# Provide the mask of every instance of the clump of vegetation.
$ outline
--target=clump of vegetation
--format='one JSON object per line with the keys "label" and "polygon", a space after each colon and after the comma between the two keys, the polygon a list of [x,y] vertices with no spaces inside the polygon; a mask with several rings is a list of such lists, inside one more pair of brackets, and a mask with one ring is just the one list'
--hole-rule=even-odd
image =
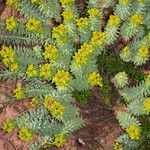
{"label": "clump of vegetation", "polygon": [[[0,60],[5,65],[5,69],[1,71],[0,80],[11,78],[15,78],[21,80],[22,84],[18,85],[12,92],[14,97],[10,97],[3,102],[15,101],[29,99],[31,107],[12,120],[6,119],[3,123],[3,129],[8,132],[13,132],[15,128],[19,128],[18,137],[23,141],[35,140],[36,135],[40,139],[30,146],[30,150],[35,150],[39,149],[44,145],[62,147],[67,141],[71,133],[79,129],[83,126],[83,120],[78,110],[72,103],[73,96],[83,104],[87,103],[87,98],[92,94],[88,91],[95,86],[99,87],[105,102],[110,105],[112,97],[107,94],[110,88],[110,78],[114,77],[113,82],[128,108],[128,112],[118,112],[117,118],[125,133],[117,139],[113,149],[123,149],[127,150],[139,148],[140,144],[145,144],[145,139],[149,139],[148,130],[144,124],[150,111],[150,75],[145,75],[140,72],[140,67],[148,62],[149,58],[150,34],[150,15],[148,7],[150,6],[149,0],[121,0],[117,1],[111,0],[104,0],[102,4],[97,0],[93,0],[87,1],[87,9],[83,14],[78,9],[74,0],[6,0],[6,4],[9,5],[21,13],[24,17],[20,19],[11,16],[11,17],[0,21],[0,40],[3,45],[0,50]],[[122,38],[125,42],[120,49],[115,46],[116,42]],[[113,9],[107,20],[105,14],[107,8]],[[130,84],[132,80],[136,81],[136,85]],[[141,117],[144,121],[140,121]],[[145,138],[142,135],[144,132]]]}

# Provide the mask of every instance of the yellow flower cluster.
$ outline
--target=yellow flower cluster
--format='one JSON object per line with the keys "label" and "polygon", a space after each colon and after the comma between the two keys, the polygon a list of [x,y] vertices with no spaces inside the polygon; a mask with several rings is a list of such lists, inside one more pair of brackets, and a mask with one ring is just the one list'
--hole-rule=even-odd
{"label": "yellow flower cluster", "polygon": [[52,80],[52,81],[56,83],[57,87],[60,89],[64,89],[68,87],[70,79],[71,79],[70,73],[67,71],[62,70],[58,70],[56,74],[54,76]]}
{"label": "yellow flower cluster", "polygon": [[121,144],[117,142],[113,145],[113,147],[114,149],[112,150],[123,150],[123,148],[122,144]]}
{"label": "yellow flower cluster", "polygon": [[143,46],[139,48],[138,51],[138,56],[142,58],[147,58],[149,53],[149,49],[148,46]]}
{"label": "yellow flower cluster", "polygon": [[18,87],[17,88],[13,90],[13,94],[14,93],[16,98],[19,99],[25,98],[24,97],[24,95],[23,88],[20,86]]}
{"label": "yellow flower cluster", "polygon": [[64,20],[69,22],[72,21],[74,16],[72,11],[68,10],[66,12],[65,10],[62,14],[62,15],[64,19]]}
{"label": "yellow flower cluster", "polygon": [[18,0],[6,0],[6,4],[9,5],[14,6],[18,6]]}
{"label": "yellow flower cluster", "polygon": [[51,65],[49,64],[44,64],[44,65],[40,67],[39,74],[41,77],[46,78],[50,78],[51,76]]}
{"label": "yellow flower cluster", "polygon": [[53,28],[52,33],[52,38],[55,38],[56,39],[58,43],[66,43],[67,42],[67,38],[69,31],[68,27],[63,24],[62,24],[58,26]]}
{"label": "yellow flower cluster", "polygon": [[89,15],[92,17],[98,17],[100,14],[100,10],[96,8],[92,8],[88,10]]}
{"label": "yellow flower cluster", "polygon": [[11,17],[8,19],[6,19],[6,29],[11,31],[12,30],[16,29],[18,26],[18,24],[13,15],[12,17]]}
{"label": "yellow flower cluster", "polygon": [[35,18],[30,18],[27,22],[25,26],[26,28],[26,30],[37,33],[43,33],[42,24],[42,22]]}
{"label": "yellow flower cluster", "polygon": [[35,97],[31,99],[30,106],[33,108],[39,105],[39,101],[38,98]]}
{"label": "yellow flower cluster", "polygon": [[94,71],[95,72],[91,72],[93,73],[89,74],[88,78],[88,82],[92,87],[98,85],[101,87],[103,86],[102,79],[102,78],[99,74]]}
{"label": "yellow flower cluster", "polygon": [[48,109],[53,117],[56,117],[64,114],[65,109],[63,105],[59,102],[56,102],[53,97],[49,96],[45,96],[43,106],[44,104],[44,107]]}
{"label": "yellow flower cluster", "polygon": [[74,60],[76,65],[79,66],[87,63],[88,59],[88,58],[90,55],[94,50],[93,46],[89,44],[87,44],[86,42],[80,47],[82,48],[77,51],[79,52],[75,52],[75,55],[73,57]]}
{"label": "yellow flower cluster", "polygon": [[26,71],[27,77],[33,77],[37,76],[37,73],[36,66],[32,64],[29,64]]}
{"label": "yellow flower cluster", "polygon": [[45,59],[49,59],[51,61],[55,61],[58,56],[58,50],[56,46],[52,45],[48,45],[45,49],[45,53],[44,51],[43,55]]}
{"label": "yellow flower cluster", "polygon": [[75,1],[76,0],[60,0],[60,1],[63,6],[67,5],[65,6],[73,4]]}
{"label": "yellow flower cluster", "polygon": [[142,24],[143,24],[144,20],[142,15],[138,13],[135,14],[130,17],[130,20],[131,24],[135,25],[136,26]]}
{"label": "yellow flower cluster", "polygon": [[121,52],[121,54],[125,56],[125,57],[129,57],[130,55],[130,50],[129,46],[127,46],[123,48]]}
{"label": "yellow flower cluster", "polygon": [[77,25],[79,28],[84,28],[88,26],[89,25],[89,21],[87,17],[83,18],[83,17],[79,19],[77,21],[76,19]]}
{"label": "yellow flower cluster", "polygon": [[93,35],[91,39],[91,42],[93,46],[98,46],[104,44],[106,41],[106,36],[105,32],[93,32]]}
{"label": "yellow flower cluster", "polygon": [[118,26],[120,23],[120,18],[119,17],[114,15],[110,15],[110,17],[108,21],[108,24],[111,26]]}
{"label": "yellow flower cluster", "polygon": [[55,145],[57,147],[61,147],[66,143],[66,139],[63,135],[59,134],[60,135],[56,135],[54,141],[53,140],[52,145]]}
{"label": "yellow flower cluster", "polygon": [[28,128],[22,127],[19,131],[19,135],[18,135],[21,141],[29,141],[33,139],[34,135]]}
{"label": "yellow flower cluster", "polygon": [[141,131],[141,130],[140,126],[136,125],[137,124],[134,124],[130,125],[127,129],[126,127],[126,131],[129,135],[132,140],[139,140],[140,135]]}
{"label": "yellow flower cluster", "polygon": [[5,46],[4,44],[1,49],[0,54],[3,58],[2,62],[4,63],[6,67],[9,67],[11,71],[16,72],[18,70],[18,66],[19,66],[17,62],[16,61],[16,54],[14,50],[10,47]]}
{"label": "yellow flower cluster", "polygon": [[144,109],[149,112],[150,112],[150,97],[145,99],[144,100]]}
{"label": "yellow flower cluster", "polygon": [[8,133],[12,132],[15,128],[15,125],[13,121],[9,119],[7,119],[3,122],[2,127],[2,129],[8,132]]}
{"label": "yellow flower cluster", "polygon": [[122,4],[127,5],[129,2],[129,0],[120,0],[119,2]]}

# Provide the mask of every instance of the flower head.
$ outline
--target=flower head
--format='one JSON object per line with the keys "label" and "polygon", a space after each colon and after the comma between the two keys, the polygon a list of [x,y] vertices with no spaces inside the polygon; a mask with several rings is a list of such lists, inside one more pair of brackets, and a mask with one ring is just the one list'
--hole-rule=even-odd
{"label": "flower head", "polygon": [[54,77],[53,77],[52,81],[56,83],[57,87],[60,89],[64,89],[68,87],[71,77],[69,72],[67,71],[62,70],[58,70]]}
{"label": "flower head", "polygon": [[64,6],[72,5],[75,1],[76,0],[60,0],[61,4]]}
{"label": "flower head", "polygon": [[131,24],[135,25],[136,26],[142,24],[143,24],[143,22],[144,20],[142,15],[138,13],[135,14],[130,17],[130,20]]}
{"label": "flower head", "polygon": [[18,0],[6,0],[6,4],[9,5],[17,7],[19,4],[18,5]]}
{"label": "flower head", "polygon": [[28,141],[32,140],[34,136],[33,132],[28,129],[29,128],[22,127],[19,131],[19,135],[18,135],[21,141]]}
{"label": "flower head", "polygon": [[44,107],[48,109],[53,117],[55,117],[63,115],[63,114],[65,110],[64,106],[59,102],[55,101],[55,99],[53,97],[49,96],[45,96],[43,106],[44,104]]}
{"label": "flower head", "polygon": [[150,97],[145,99],[144,100],[144,110],[148,111],[149,113],[150,111]]}
{"label": "flower head", "polygon": [[89,24],[88,18],[86,16],[85,18],[81,18],[77,20],[76,19],[77,25],[80,29],[81,28],[87,27]]}
{"label": "flower head", "polygon": [[33,77],[37,76],[37,73],[36,66],[32,64],[29,64],[26,71],[27,77]]}
{"label": "flower head", "polygon": [[130,0],[119,0],[120,3],[126,5],[128,4]]}
{"label": "flower head", "polygon": [[31,99],[30,106],[33,108],[39,105],[39,99],[35,97]]}
{"label": "flower head", "polygon": [[8,132],[8,133],[12,132],[15,128],[15,125],[13,121],[9,119],[7,119],[3,122],[2,127],[2,129]]}
{"label": "flower head", "polygon": [[73,18],[73,12],[69,10],[65,11],[62,13],[62,15],[63,17],[65,21],[66,21],[70,22]]}
{"label": "flower head", "polygon": [[76,65],[79,66],[86,64],[88,60],[88,54],[85,52],[81,50],[83,49],[79,49],[77,53],[76,51],[75,54],[73,57],[74,60]]}
{"label": "flower head", "polygon": [[19,86],[18,88],[17,86],[17,88],[13,90],[13,94],[14,93],[16,98],[19,99],[25,98],[24,97],[24,95],[23,88]]}
{"label": "flower head", "polygon": [[91,41],[93,46],[98,46],[104,44],[106,41],[106,36],[105,32],[93,32],[93,37],[92,35]]}
{"label": "flower head", "polygon": [[120,23],[120,18],[119,17],[114,15],[110,15],[110,17],[108,21],[108,24],[112,26],[118,26]]}
{"label": "flower head", "polygon": [[137,124],[134,124],[130,125],[127,129],[126,127],[126,131],[129,135],[132,140],[139,140],[140,135],[141,131],[141,130],[140,126],[136,125]]}
{"label": "flower head", "polygon": [[19,67],[19,64],[16,62],[12,63],[10,66],[10,70],[13,72],[17,72]]}
{"label": "flower head", "polygon": [[51,65],[49,64],[44,64],[44,65],[40,67],[39,75],[44,78],[50,78],[51,76]]}
{"label": "flower head", "polygon": [[129,46],[127,46],[123,48],[121,52],[121,54],[125,57],[129,57],[130,55],[130,50]]}
{"label": "flower head", "polygon": [[88,10],[89,15],[92,17],[98,17],[100,14],[100,10],[97,8],[92,8]]}
{"label": "flower head", "polygon": [[93,73],[89,74],[88,78],[88,82],[92,87],[98,85],[101,87],[102,87],[103,83],[102,82],[102,78],[99,74],[94,71],[95,72],[91,72]]}
{"label": "flower head", "polygon": [[45,53],[44,51],[43,55],[45,59],[49,59],[51,61],[55,61],[57,59],[58,55],[58,50],[56,46],[52,45],[48,45],[45,49]]}
{"label": "flower head", "polygon": [[42,22],[39,20],[35,18],[30,18],[27,22],[25,26],[26,26],[26,30],[37,33],[42,33],[43,31],[42,26]]}
{"label": "flower head", "polygon": [[139,48],[138,51],[138,56],[142,58],[147,58],[149,53],[149,51],[148,46],[143,46]]}
{"label": "flower head", "polygon": [[81,44],[81,49],[82,51],[88,53],[86,54],[91,54],[94,50],[93,46],[85,42],[84,42],[82,46]]}
{"label": "flower head", "polygon": [[11,31],[12,30],[16,29],[18,26],[18,24],[14,17],[15,16],[10,17],[12,18],[6,19],[6,29]]}
{"label": "flower head", "polygon": [[69,31],[67,26],[63,25],[65,24],[61,24],[58,26],[53,28],[52,33],[52,37],[58,39],[63,36],[67,35]]}
{"label": "flower head", "polygon": [[123,150],[123,145],[117,142],[113,145],[114,150]]}
{"label": "flower head", "polygon": [[53,140],[52,145],[54,145],[58,147],[62,147],[66,142],[66,139],[63,135],[59,134],[60,135],[56,135],[54,141]]}

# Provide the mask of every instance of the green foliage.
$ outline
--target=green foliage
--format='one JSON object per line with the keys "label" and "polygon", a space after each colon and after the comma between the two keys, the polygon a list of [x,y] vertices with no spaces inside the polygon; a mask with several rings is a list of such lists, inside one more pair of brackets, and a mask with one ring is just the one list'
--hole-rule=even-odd
{"label": "green foliage", "polygon": [[[139,116],[149,114],[142,101],[150,95],[150,77],[145,78],[145,75],[140,71],[140,67],[135,67],[134,65],[139,66],[144,64],[148,61],[149,57],[150,36],[149,29],[149,12],[148,7],[150,4],[148,0],[142,2],[138,1],[110,0],[105,0],[100,7],[99,0],[93,0],[87,1],[87,11],[80,12],[77,8],[74,0],[43,0],[39,1],[35,0],[17,0],[11,1],[7,0],[6,4],[11,5],[23,15],[23,19],[16,19],[13,17],[0,21],[0,42],[6,44],[0,49],[1,60],[7,69],[1,71],[0,80],[14,78],[22,80],[23,84],[12,91],[16,100],[30,99],[34,98],[39,101],[39,105],[32,109],[27,110],[23,112],[13,120],[20,129],[27,129],[25,130],[39,136],[40,140],[33,144],[30,149],[37,150],[46,145],[51,146],[57,136],[66,137],[83,126],[83,118],[79,115],[79,111],[72,103],[73,95],[80,103],[85,104],[89,96],[91,96],[90,89],[95,86],[101,86],[100,91],[106,104],[110,105],[110,100],[114,95],[108,96],[112,89],[109,79],[121,72],[128,74],[129,80],[139,82],[134,86],[127,87],[127,82],[126,78],[118,77],[115,83],[116,87],[121,88],[119,92],[124,99],[128,107],[128,112],[119,113],[117,117],[121,126],[125,129],[132,125],[137,125],[136,131],[139,134],[141,122]],[[128,150],[137,148],[138,143],[125,134],[117,141],[124,145],[124,149]],[[115,42],[123,38],[123,41],[129,41],[122,44],[128,47],[128,49],[123,49],[119,52]],[[103,20],[105,16],[106,9],[111,9],[108,20]],[[99,72],[103,73],[103,82]],[[149,105],[149,99],[146,103],[147,108]],[[6,102],[14,100],[10,98]],[[120,60],[117,53],[120,53]],[[106,21],[106,26],[102,22]]]}
{"label": "green foliage", "polygon": [[73,92],[73,96],[76,100],[80,102],[80,104],[84,105],[88,103],[89,97],[92,96],[91,90],[90,92],[89,90],[87,91],[82,92],[76,91]]}

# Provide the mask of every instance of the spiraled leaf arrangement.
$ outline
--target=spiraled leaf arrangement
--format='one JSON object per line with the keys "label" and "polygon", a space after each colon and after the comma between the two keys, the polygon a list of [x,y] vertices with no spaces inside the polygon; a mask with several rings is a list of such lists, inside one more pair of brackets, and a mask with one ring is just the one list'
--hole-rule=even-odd
{"label": "spiraled leaf arrangement", "polygon": [[[9,98],[3,102],[8,102],[14,100],[19,100],[30,99],[30,107],[28,111],[22,112],[19,116],[12,120],[8,119],[3,122],[3,129],[10,133],[17,127],[19,128],[18,137],[23,141],[27,141],[31,140],[35,141],[30,148],[32,150],[40,149],[41,146],[46,145],[60,147],[64,145],[69,135],[74,131],[82,127],[83,123],[82,117],[79,115],[79,111],[72,103],[72,95],[75,90],[84,92],[90,89],[94,86],[103,86],[103,80],[99,72],[97,63],[98,59],[102,53],[108,50],[110,45],[115,43],[118,38],[122,38],[126,41],[129,41],[120,52],[120,58],[126,62],[132,62],[137,66],[144,64],[148,61],[150,41],[149,24],[149,12],[148,7],[150,4],[149,0],[119,0],[119,2],[112,0],[105,0],[101,2],[94,0],[87,1],[87,10],[84,16],[78,9],[74,0],[7,0],[6,4],[12,6],[24,16],[20,19],[13,16],[4,20],[0,20],[0,40],[3,45],[0,50],[0,58],[7,69],[1,71],[0,79],[15,78],[22,80],[23,84],[18,85],[12,92],[15,98]],[[136,141],[140,138],[141,130],[140,123],[135,116],[138,115],[149,114],[149,110],[150,78],[149,76],[143,81],[135,87],[127,87],[129,81],[125,72],[116,75],[114,82],[117,88],[121,88],[120,93],[129,105],[130,113],[123,113],[118,116],[118,120],[128,134],[124,135],[119,138],[115,148],[118,146],[121,150],[123,144],[127,144],[124,148],[129,150],[138,145]],[[110,7],[115,11],[109,16],[105,26],[103,24],[104,11]],[[136,110],[134,106],[136,102]],[[39,137],[37,142],[36,137]]]}

